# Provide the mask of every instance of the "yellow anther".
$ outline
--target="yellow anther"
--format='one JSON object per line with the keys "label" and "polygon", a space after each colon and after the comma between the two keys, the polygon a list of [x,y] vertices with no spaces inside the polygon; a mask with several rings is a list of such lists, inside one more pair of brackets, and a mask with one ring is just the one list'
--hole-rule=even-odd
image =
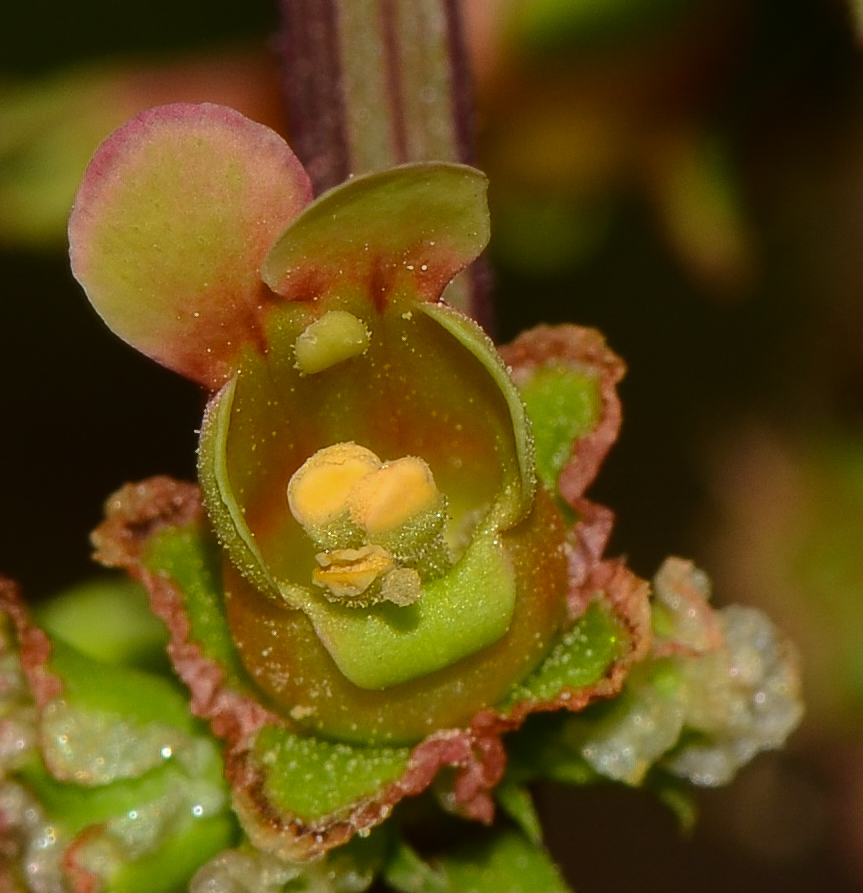
{"label": "yellow anther", "polygon": [[358,608],[384,601],[404,606],[414,603],[422,592],[424,573],[433,572],[448,557],[439,532],[445,521],[445,499],[436,487],[431,470],[424,460],[410,456],[384,463],[369,449],[352,442],[335,444],[318,451],[295,472],[286,488],[290,511],[321,550],[315,557],[319,566],[312,571],[312,582],[323,589],[327,598]]}
{"label": "yellow anther", "polygon": [[308,326],[298,337],[294,346],[297,368],[303,373],[314,374],[353,357],[364,353],[369,346],[370,334],[363,321],[345,311],[335,310],[327,312]]}
{"label": "yellow anther", "polygon": [[440,495],[429,467],[425,461],[417,457],[405,457],[385,464],[371,474],[356,480],[348,496],[348,504],[351,520],[372,536],[394,530],[424,512],[433,508],[439,503]]}
{"label": "yellow anther", "polygon": [[367,544],[359,549],[343,549],[320,553],[315,557],[321,567],[314,569],[312,576],[313,582],[320,587],[325,588],[338,599],[354,599],[361,595],[381,576],[393,568],[394,560],[391,554],[381,547]]}
{"label": "yellow anther", "polygon": [[287,496],[292,514],[305,529],[322,527],[345,513],[348,497],[357,482],[374,473],[381,465],[380,459],[371,451],[354,443],[339,443],[320,450],[304,463],[293,475],[288,485]]}

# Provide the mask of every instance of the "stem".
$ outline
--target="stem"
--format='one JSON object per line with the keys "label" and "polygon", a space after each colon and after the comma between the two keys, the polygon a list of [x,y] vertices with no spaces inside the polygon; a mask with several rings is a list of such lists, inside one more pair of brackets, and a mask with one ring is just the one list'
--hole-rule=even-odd
{"label": "stem", "polygon": [[[470,163],[473,159],[472,94],[458,0],[279,0],[282,22],[279,46],[292,147],[308,170],[318,193],[344,181],[347,177],[410,162],[437,160]],[[446,301],[480,319],[487,317],[483,270],[474,266],[469,276],[461,276],[447,289]]]}

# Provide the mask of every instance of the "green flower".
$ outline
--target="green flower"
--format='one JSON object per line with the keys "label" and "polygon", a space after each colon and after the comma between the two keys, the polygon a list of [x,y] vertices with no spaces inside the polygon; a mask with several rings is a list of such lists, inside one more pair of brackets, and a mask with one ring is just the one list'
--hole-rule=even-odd
{"label": "green flower", "polygon": [[[308,177],[285,143],[271,131],[217,105],[176,105],[145,112],[102,144],[86,174],[69,224],[73,271],[110,327],[145,354],[200,383],[211,393],[200,439],[200,489],[161,478],[127,487],[109,500],[107,520],[94,535],[100,559],[142,578],[168,628],[173,666],[191,690],[191,708],[221,738],[234,809],[252,845],[285,860],[314,858],[383,822],[397,803],[431,785],[450,810],[489,822],[507,761],[502,739],[535,712],[574,711],[619,692],[630,665],[648,653],[651,628],[647,583],[602,555],[612,516],[582,497],[617,432],[621,415],[614,388],[624,369],[596,333],[573,326],[535,329],[499,352],[474,321],[445,304],[446,285],[481,252],[488,238],[484,175],[468,167],[442,164],[412,165],[353,179],[312,201]],[[504,786],[500,804],[529,828],[520,797]]]}

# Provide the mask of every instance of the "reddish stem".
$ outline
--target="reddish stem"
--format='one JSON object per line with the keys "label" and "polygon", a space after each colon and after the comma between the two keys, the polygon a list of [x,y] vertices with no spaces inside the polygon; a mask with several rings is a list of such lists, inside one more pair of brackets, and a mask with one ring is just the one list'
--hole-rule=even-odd
{"label": "reddish stem", "polygon": [[[462,22],[458,0],[279,0],[282,25],[278,41],[291,144],[312,178],[317,194],[342,182],[349,176],[408,162],[432,160],[473,162],[474,128],[472,94]],[[474,266],[470,275],[456,280],[446,294],[447,300],[480,320],[488,319],[483,270]]]}

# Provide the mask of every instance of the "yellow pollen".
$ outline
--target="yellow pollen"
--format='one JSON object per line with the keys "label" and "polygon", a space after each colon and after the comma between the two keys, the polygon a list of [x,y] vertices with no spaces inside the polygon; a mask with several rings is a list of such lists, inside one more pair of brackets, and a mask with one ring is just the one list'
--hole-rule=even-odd
{"label": "yellow pollen", "polygon": [[437,488],[429,465],[418,457],[405,457],[384,463],[372,451],[353,442],[335,444],[318,451],[295,472],[288,485],[287,496],[292,515],[323,551],[315,555],[318,566],[312,572],[312,583],[325,590],[326,598],[360,608],[385,600],[401,606],[410,605],[420,597],[423,584],[422,572],[412,565],[423,560],[444,521],[445,500]]}
{"label": "yellow pollen", "polygon": [[287,495],[291,513],[304,528],[323,526],[345,513],[348,497],[357,482],[374,473],[381,465],[380,459],[371,451],[354,443],[339,443],[318,451],[299,468],[292,477],[287,488]]}
{"label": "yellow pollen", "polygon": [[434,507],[440,497],[430,469],[425,461],[417,457],[405,457],[387,463],[372,473],[356,481],[350,491],[348,502],[351,519],[372,536],[394,530],[421,513]]}

